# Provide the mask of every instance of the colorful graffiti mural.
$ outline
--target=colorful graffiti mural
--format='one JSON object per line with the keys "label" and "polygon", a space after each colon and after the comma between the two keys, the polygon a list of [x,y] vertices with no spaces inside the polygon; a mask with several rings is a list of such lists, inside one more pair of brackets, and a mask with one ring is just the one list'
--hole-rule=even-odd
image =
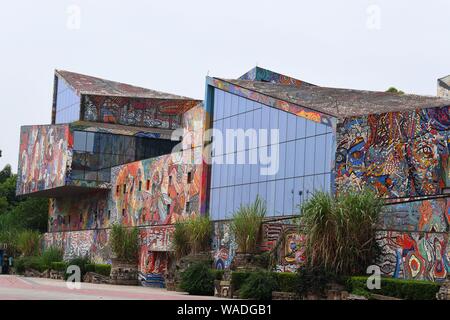
{"label": "colorful graffiti mural", "polygon": [[110,263],[111,255],[110,249],[108,245],[109,230],[105,229],[106,230],[92,230],[84,231],[62,232],[46,233],[44,236],[44,247],[58,247],[63,249],[64,253],[64,259],[67,260],[77,257],[89,256],[93,262],[100,263]]}
{"label": "colorful graffiti mural", "polygon": [[140,229],[141,246],[139,263],[140,265],[140,271],[145,274],[165,274],[167,270],[170,258],[170,252],[172,251],[171,244],[171,239],[174,229],[174,225],[169,225],[167,226],[156,226],[148,228],[144,228]]}
{"label": "colorful graffiti mural", "polygon": [[439,198],[437,199],[428,199],[420,201],[408,202],[393,204],[385,206],[381,215],[380,220],[378,225],[378,229],[383,230],[411,231],[432,232],[445,232],[448,230],[449,220],[450,198]]}
{"label": "colorful graffiti mural", "polygon": [[181,127],[181,119],[183,113],[198,104],[198,101],[192,100],[173,100],[155,99],[133,98],[108,96],[86,95],[83,101],[82,107],[84,111],[83,121],[88,121],[119,124],[133,126],[162,128],[167,129],[175,129]]}
{"label": "colorful graffiti mural", "polygon": [[438,281],[444,280],[450,270],[449,259],[448,233],[433,233],[384,231],[378,233],[377,240],[382,248],[383,252],[378,263],[381,269],[383,274],[397,278]]}
{"label": "colorful graffiti mural", "polygon": [[234,237],[233,233],[231,232],[229,223],[223,222],[215,222],[214,225],[213,240],[212,244],[214,263],[215,268],[221,270],[225,269],[229,269],[234,258],[236,253],[237,247]]}
{"label": "colorful graffiti mural", "polygon": [[198,214],[200,209],[199,196],[201,186],[202,170],[202,165],[194,165],[184,164],[181,158],[177,158],[177,153],[145,160],[114,168],[112,172],[112,182],[113,186],[112,195],[112,210],[116,212],[123,224],[128,225],[164,224],[174,223],[181,215]]}
{"label": "colorful graffiti mural", "polygon": [[[305,236],[299,232],[298,226],[291,224],[289,220],[279,222],[267,222],[262,225],[262,238],[259,245],[259,252],[271,252],[276,259],[276,263],[275,270],[279,272],[294,272],[305,263],[306,259],[305,252]],[[229,269],[236,254],[237,246],[235,242],[233,233],[231,232],[229,222],[214,222],[214,230],[212,246],[213,251],[214,265],[216,269]]]}
{"label": "colorful graffiti mural", "polygon": [[109,227],[111,222],[115,217],[111,217],[111,211],[108,206],[108,194],[105,192],[93,192],[75,196],[59,198],[54,198],[50,200],[49,211],[49,232],[67,231],[74,230],[101,229]]}
{"label": "colorful graffiti mural", "polygon": [[22,195],[32,193],[62,186],[65,184],[66,178],[67,167],[70,166],[72,155],[71,151],[72,145],[72,139],[67,125],[47,125],[45,126],[25,126],[21,128],[18,175],[18,179],[16,187],[16,195]]}
{"label": "colorful graffiti mural", "polygon": [[337,129],[336,178],[336,188],[337,192],[352,188],[362,188],[367,186],[373,189],[382,197],[388,198],[415,197],[435,195],[439,195],[448,184],[449,156],[449,138],[450,120],[449,107],[418,110],[412,112],[397,112],[373,115],[362,118],[349,118],[338,124]]}

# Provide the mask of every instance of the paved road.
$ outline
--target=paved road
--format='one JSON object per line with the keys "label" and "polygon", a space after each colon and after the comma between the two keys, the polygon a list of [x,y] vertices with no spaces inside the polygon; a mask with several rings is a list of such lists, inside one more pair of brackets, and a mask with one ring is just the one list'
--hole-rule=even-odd
{"label": "paved road", "polygon": [[198,300],[219,299],[214,297],[192,296],[182,293],[174,292],[163,289],[134,286],[123,286],[83,283],[80,289],[69,289],[64,281],[39,278],[30,278],[8,275],[0,275],[0,300]]}

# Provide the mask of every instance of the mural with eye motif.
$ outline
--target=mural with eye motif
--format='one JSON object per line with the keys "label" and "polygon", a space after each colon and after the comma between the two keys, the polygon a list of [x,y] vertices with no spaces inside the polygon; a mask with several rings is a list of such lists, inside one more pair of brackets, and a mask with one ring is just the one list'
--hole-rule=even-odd
{"label": "mural with eye motif", "polygon": [[445,187],[449,186],[449,157],[450,125],[449,106],[444,108],[424,109],[407,112],[394,112],[357,118],[349,118],[337,124],[336,182],[336,191],[340,192],[353,188],[361,189],[368,186],[384,198],[401,198],[439,195]]}

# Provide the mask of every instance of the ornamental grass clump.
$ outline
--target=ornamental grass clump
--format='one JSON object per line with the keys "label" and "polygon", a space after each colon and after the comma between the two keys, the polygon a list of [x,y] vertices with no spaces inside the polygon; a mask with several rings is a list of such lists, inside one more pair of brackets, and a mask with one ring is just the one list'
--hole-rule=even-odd
{"label": "ornamental grass clump", "polygon": [[17,239],[17,248],[22,255],[23,256],[28,257],[32,256],[36,256],[40,253],[40,249],[41,235],[38,231],[26,230],[18,234]]}
{"label": "ornamental grass clump", "polygon": [[178,259],[189,254],[190,250],[189,239],[189,232],[186,221],[181,219],[175,223],[175,226],[172,239],[172,243],[173,249],[175,253],[176,258]]}
{"label": "ornamental grass clump", "polygon": [[257,249],[257,245],[260,233],[261,226],[266,215],[266,203],[258,196],[255,201],[255,202],[247,206],[241,206],[238,211],[234,213],[232,221],[230,226],[235,238],[240,253],[255,253]]}
{"label": "ornamental grass clump", "polygon": [[112,227],[110,237],[110,246],[115,256],[118,260],[134,263],[137,262],[139,250],[139,230],[135,227],[131,228],[127,228],[120,224],[115,223]]}
{"label": "ornamental grass clump", "polygon": [[306,235],[306,254],[309,266],[315,268],[322,268],[328,272],[341,275],[356,275],[365,274],[367,267],[374,263],[381,250],[375,239],[376,227],[383,205],[382,201],[370,190],[352,191],[334,197],[328,193],[320,192],[315,193],[312,198],[305,202],[301,209],[300,223]]}
{"label": "ornamental grass clump", "polygon": [[210,244],[211,237],[212,233],[212,224],[208,216],[194,216],[186,220],[186,225],[188,236],[190,249],[192,254],[196,254],[207,250]]}

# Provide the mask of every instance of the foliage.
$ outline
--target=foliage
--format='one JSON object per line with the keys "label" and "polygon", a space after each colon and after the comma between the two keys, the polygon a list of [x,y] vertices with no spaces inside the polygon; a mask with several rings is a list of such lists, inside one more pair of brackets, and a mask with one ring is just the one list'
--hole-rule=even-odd
{"label": "foliage", "polygon": [[19,250],[17,246],[17,241],[18,235],[20,231],[13,229],[1,229],[1,226],[0,228],[0,243],[4,243],[8,245],[8,252],[13,256],[18,256],[19,254]]}
{"label": "foliage", "polygon": [[253,273],[249,271],[233,271],[231,274],[231,282],[233,286],[234,290],[240,290],[240,289],[242,286],[250,276]]}
{"label": "foliage", "polygon": [[364,291],[377,294],[410,300],[435,300],[441,285],[437,283],[429,281],[409,280],[390,278],[382,278],[380,289],[368,290],[367,287],[367,281],[368,277],[362,276],[350,277],[347,282],[348,290],[352,292],[360,292]]}
{"label": "foliage", "polygon": [[221,280],[223,279],[224,271],[224,270],[211,269],[212,274],[213,273],[215,281],[216,280]]}
{"label": "foliage", "polygon": [[95,264],[91,263],[89,263],[85,265],[85,269],[86,273],[89,272],[95,272]]}
{"label": "foliage", "polygon": [[9,230],[19,230],[28,229],[43,232],[47,231],[48,213],[48,199],[29,197],[16,197],[16,187],[17,175],[11,173],[11,168],[8,164],[0,173],[0,238],[5,236],[1,235]]}
{"label": "foliage", "polygon": [[97,273],[104,276],[109,277],[111,272],[111,265],[107,264],[96,264],[95,263],[94,268],[95,273]]}
{"label": "foliage", "polygon": [[40,257],[42,260],[43,265],[48,269],[50,269],[52,265],[52,263],[57,262],[62,262],[63,260],[63,252],[60,248],[54,247],[50,247],[46,249],[45,249]]}
{"label": "foliage", "polygon": [[403,95],[404,93],[403,91],[399,90],[394,87],[390,87],[390,88],[386,90],[386,92],[400,94],[398,95]]}
{"label": "foliage", "polygon": [[258,271],[252,273],[246,280],[243,284],[239,292],[241,298],[247,299],[266,300],[270,300],[272,297],[272,291],[275,291],[277,288],[277,282],[275,277],[272,272],[262,271]]}
{"label": "foliage", "polygon": [[[81,275],[82,277],[86,274],[88,266],[89,265],[91,264],[90,258],[87,256],[81,256],[79,257],[75,257],[71,259],[67,262],[67,266],[78,266],[80,269]],[[67,279],[70,274],[66,273],[65,274],[65,279]]]}
{"label": "foliage", "polygon": [[372,191],[364,190],[362,191],[353,191],[334,197],[327,193],[318,192],[302,206],[302,214],[300,218],[300,222],[306,235],[306,254],[309,266],[314,269],[320,268],[328,272],[344,275],[351,275],[364,274],[367,266],[371,264],[382,251],[375,239],[375,226],[382,209],[382,202]]}
{"label": "foliage", "polygon": [[269,251],[258,254],[254,254],[252,258],[253,260],[253,264],[258,267],[264,269],[269,270],[273,269],[271,268],[273,265],[273,258],[270,251],[269,253]]}
{"label": "foliage", "polygon": [[23,256],[29,257],[32,256],[36,256],[39,254],[41,235],[39,232],[31,230],[26,230],[18,234],[17,241],[17,247],[20,252]]}
{"label": "foliage", "polygon": [[241,206],[238,211],[234,213],[232,222],[230,226],[235,236],[235,239],[241,253],[252,253],[256,252],[258,239],[260,234],[260,229],[264,218],[266,214],[266,204],[258,195],[254,203],[247,206]]}
{"label": "foliage", "polygon": [[275,272],[274,275],[277,281],[277,291],[286,292],[296,292],[297,288],[297,284],[298,276],[296,273],[286,272]]}
{"label": "foliage", "polygon": [[67,263],[62,261],[58,262],[52,262],[50,266],[52,270],[56,271],[65,272],[67,269]]}
{"label": "foliage", "polygon": [[110,237],[110,244],[111,248],[117,259],[133,263],[137,262],[139,250],[139,230],[135,227],[129,228],[117,223],[112,226]]}
{"label": "foliage", "polygon": [[180,220],[175,223],[175,227],[173,235],[172,242],[173,248],[175,252],[175,257],[180,258],[188,254],[189,254],[190,249],[189,242],[189,235],[186,221],[184,220]]}
{"label": "foliage", "polygon": [[181,279],[180,288],[185,291],[192,295],[214,295],[214,280],[216,279],[216,275],[210,268],[209,263],[201,262],[197,262],[190,265],[181,275]]}
{"label": "foliage", "polygon": [[14,262],[14,267],[16,272],[20,274],[22,274],[27,270],[33,269],[34,270],[41,272],[47,270],[47,267],[40,256],[24,256],[17,258]]}
{"label": "foliage", "polygon": [[209,216],[194,216],[186,220],[186,227],[188,235],[189,243],[191,251],[194,254],[207,250],[208,246],[209,246],[212,233],[212,225]]}
{"label": "foliage", "polygon": [[111,270],[111,265],[107,264],[99,264],[89,263],[85,265],[85,272],[94,272],[101,275],[108,277],[110,276]]}
{"label": "foliage", "polygon": [[333,281],[336,281],[337,279],[335,274],[328,271],[321,267],[304,267],[306,268],[301,268],[297,271],[296,288],[296,293],[300,296],[305,296],[309,293],[320,295],[324,294],[328,284]]}

